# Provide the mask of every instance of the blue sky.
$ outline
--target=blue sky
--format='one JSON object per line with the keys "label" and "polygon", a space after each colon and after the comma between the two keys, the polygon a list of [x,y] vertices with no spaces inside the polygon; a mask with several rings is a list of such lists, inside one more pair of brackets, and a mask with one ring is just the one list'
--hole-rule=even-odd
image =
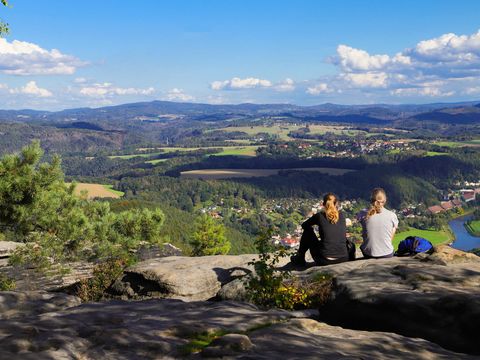
{"label": "blue sky", "polygon": [[90,0],[76,1],[54,0],[10,0],[11,8],[0,8],[0,17],[10,24],[11,32],[0,44],[0,108],[58,109],[83,106],[98,106],[156,99],[213,103],[269,102],[276,103],[316,104],[330,102],[350,104],[367,103],[424,103],[442,101],[480,100],[480,1],[359,1],[277,1],[218,1]]}

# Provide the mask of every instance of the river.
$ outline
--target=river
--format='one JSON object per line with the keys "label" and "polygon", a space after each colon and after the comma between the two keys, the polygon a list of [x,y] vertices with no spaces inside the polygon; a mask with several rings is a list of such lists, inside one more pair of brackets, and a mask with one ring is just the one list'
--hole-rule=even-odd
{"label": "river", "polygon": [[449,225],[455,237],[455,241],[453,242],[452,247],[462,250],[467,251],[471,250],[475,248],[480,248],[480,237],[476,237],[471,235],[465,228],[464,223],[472,218],[472,215],[468,215],[459,217],[449,222]]}

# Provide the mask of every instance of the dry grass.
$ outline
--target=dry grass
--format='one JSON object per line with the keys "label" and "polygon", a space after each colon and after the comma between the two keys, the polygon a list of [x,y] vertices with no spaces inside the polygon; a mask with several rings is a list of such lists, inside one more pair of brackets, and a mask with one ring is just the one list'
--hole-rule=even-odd
{"label": "dry grass", "polygon": [[80,195],[82,191],[87,191],[87,198],[91,199],[96,198],[119,198],[123,195],[121,192],[110,189],[108,185],[89,183],[76,183],[75,194]]}

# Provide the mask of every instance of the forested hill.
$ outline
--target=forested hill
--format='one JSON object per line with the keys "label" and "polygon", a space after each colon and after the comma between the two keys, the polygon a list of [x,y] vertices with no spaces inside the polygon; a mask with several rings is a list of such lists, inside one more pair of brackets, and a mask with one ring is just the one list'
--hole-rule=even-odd
{"label": "forested hill", "polygon": [[210,121],[223,120],[237,116],[287,116],[305,120],[318,121],[361,123],[374,123],[384,120],[393,121],[413,117],[418,120],[471,122],[479,121],[478,110],[478,102],[442,103],[411,105],[392,105],[384,104],[362,105],[340,105],[328,103],[314,106],[301,106],[289,104],[252,104],[248,103],[235,105],[218,105],[195,103],[181,103],[165,101],[151,101],[96,108],[81,108],[50,112],[30,110],[0,110],[0,121],[94,121],[149,120],[170,119],[180,116],[198,120],[205,120],[208,116]]}

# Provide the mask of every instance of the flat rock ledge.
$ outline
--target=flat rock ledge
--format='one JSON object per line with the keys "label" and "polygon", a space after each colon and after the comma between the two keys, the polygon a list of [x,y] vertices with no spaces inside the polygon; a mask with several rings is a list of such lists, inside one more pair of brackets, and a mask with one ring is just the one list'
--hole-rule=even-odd
{"label": "flat rock ledge", "polygon": [[142,298],[149,297],[181,299],[187,301],[207,300],[215,297],[222,286],[251,272],[253,267],[248,264],[257,255],[248,254],[235,256],[225,255],[197,257],[184,257],[178,256],[145,260],[126,270],[123,276],[112,286],[112,294],[127,298]]}
{"label": "flat rock ledge", "polygon": [[[259,359],[445,359],[473,359],[474,357],[449,351],[431,342],[416,338],[409,338],[392,333],[356,331],[328,325],[306,317],[304,313],[275,310],[263,311],[250,304],[231,302],[186,302],[170,299],[153,299],[140,301],[114,301],[85,304],[53,313],[46,313],[21,319],[8,319],[0,322],[0,359],[40,360],[89,359],[165,359],[188,358]],[[203,349],[192,346],[195,339],[204,334],[212,334],[210,344]]]}
{"label": "flat rock ledge", "polygon": [[373,261],[362,261],[362,265],[342,273],[340,267],[324,270],[335,274],[333,285],[333,292],[327,304],[320,308],[319,314],[320,318],[330,324],[356,329],[393,332],[412,337],[420,337],[434,342],[450,350],[480,355],[480,348],[477,343],[480,329],[480,258],[448,247],[440,247],[430,256],[423,255],[405,259],[388,259]]}

